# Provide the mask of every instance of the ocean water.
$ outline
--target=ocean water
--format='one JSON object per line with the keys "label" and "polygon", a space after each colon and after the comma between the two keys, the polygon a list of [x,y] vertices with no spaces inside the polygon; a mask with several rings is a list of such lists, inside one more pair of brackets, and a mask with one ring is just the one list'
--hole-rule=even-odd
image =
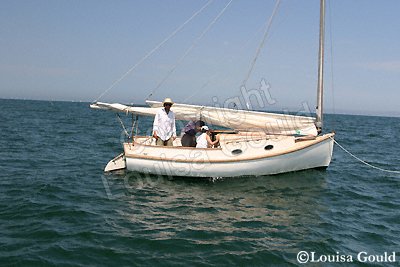
{"label": "ocean water", "polygon": [[[335,146],[332,163],[326,171],[311,170],[272,176],[224,179],[218,181],[146,176],[132,173],[104,174],[102,170],[108,161],[122,151],[121,142],[123,135],[113,113],[89,109],[88,103],[0,100],[0,266],[155,266],[292,266],[301,265],[297,259],[298,253],[304,251],[314,256],[314,262],[304,265],[317,266],[329,257],[352,256],[354,266],[398,266],[400,258],[400,175],[383,172],[364,166]],[[388,169],[400,170],[400,118],[336,115],[326,115],[326,125],[337,132],[336,140],[359,157],[374,165]],[[357,256],[361,251],[369,255],[380,255],[396,253],[396,263],[385,262],[365,263],[357,261]],[[148,131],[150,122],[143,119],[140,130],[144,133]]]}

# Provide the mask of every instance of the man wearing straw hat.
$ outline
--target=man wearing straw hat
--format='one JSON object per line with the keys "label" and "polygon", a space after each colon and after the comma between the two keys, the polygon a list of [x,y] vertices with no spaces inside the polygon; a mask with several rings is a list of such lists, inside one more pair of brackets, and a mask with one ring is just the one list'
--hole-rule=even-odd
{"label": "man wearing straw hat", "polygon": [[153,128],[153,136],[156,140],[156,145],[161,146],[173,146],[173,142],[176,138],[175,114],[170,109],[174,102],[169,98],[165,98],[163,102],[163,107],[156,114],[154,119]]}

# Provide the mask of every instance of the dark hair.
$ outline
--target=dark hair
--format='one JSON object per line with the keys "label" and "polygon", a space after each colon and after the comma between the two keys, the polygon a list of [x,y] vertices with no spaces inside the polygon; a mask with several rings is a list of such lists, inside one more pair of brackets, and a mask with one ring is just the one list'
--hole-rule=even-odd
{"label": "dark hair", "polygon": [[205,122],[200,120],[195,123],[196,125],[196,126],[200,127],[205,126]]}

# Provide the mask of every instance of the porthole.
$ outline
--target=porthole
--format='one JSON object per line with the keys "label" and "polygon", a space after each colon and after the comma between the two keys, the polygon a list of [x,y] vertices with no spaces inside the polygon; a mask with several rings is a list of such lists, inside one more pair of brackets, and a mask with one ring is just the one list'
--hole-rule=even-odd
{"label": "porthole", "polygon": [[236,149],[230,152],[234,155],[238,155],[242,153],[243,151],[240,149]]}
{"label": "porthole", "polygon": [[268,145],[264,147],[265,150],[269,150],[273,149],[273,145]]}

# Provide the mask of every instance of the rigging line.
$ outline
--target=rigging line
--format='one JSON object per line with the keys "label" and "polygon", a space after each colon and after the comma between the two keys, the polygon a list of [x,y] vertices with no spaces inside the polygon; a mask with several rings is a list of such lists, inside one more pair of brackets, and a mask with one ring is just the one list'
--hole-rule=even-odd
{"label": "rigging line", "polygon": [[136,137],[138,134],[139,121],[139,117],[140,116],[136,115],[136,123],[135,136],[134,136],[136,140]]}
{"label": "rigging line", "polygon": [[258,48],[257,48],[255,56],[252,62],[248,71],[247,75],[242,84],[242,86],[246,86],[246,84],[252,72],[257,60],[262,48],[263,48],[264,45],[267,37],[269,33],[270,29],[272,25],[273,20],[278,9],[279,8],[280,0],[277,0],[275,6],[266,26],[266,27],[263,38]]}
{"label": "rigging line", "polygon": [[185,103],[187,103],[187,101],[196,95],[203,89],[207,87],[210,82],[210,80],[209,80],[206,82],[197,90],[191,95],[190,96],[185,98],[182,102]]}
{"label": "rigging line", "polygon": [[130,134],[130,137],[133,138],[134,134],[134,130],[136,122],[135,117],[135,116],[132,112],[132,126]]}
{"label": "rigging line", "polygon": [[[219,73],[215,72],[214,73],[209,79],[191,95],[184,99],[185,100],[181,101],[185,103],[199,93],[201,91],[205,92],[204,91],[203,89],[213,82],[216,77],[218,77]],[[249,45],[249,43],[259,34],[257,33],[262,32],[262,31],[265,26],[263,24],[253,35],[252,37],[248,38],[244,44],[237,50],[242,51]],[[222,56],[218,61],[220,63],[224,62],[232,63],[234,56],[231,55],[227,56],[227,54],[223,54],[223,58]],[[232,79],[227,77],[222,80],[222,82]]]}
{"label": "rigging line", "polygon": [[117,112],[116,115],[123,129],[125,134],[128,138],[129,140],[129,136],[130,137],[128,132],[121,118],[120,117],[120,116]]}
{"label": "rigging line", "polygon": [[350,152],[341,145],[332,137],[330,137],[334,142],[337,145],[344,151],[351,156],[362,163],[370,167],[384,172],[395,173],[400,174],[400,171],[393,170],[389,170],[374,166],[375,165],[370,164],[363,160],[359,158]]}
{"label": "rigging line", "polygon": [[233,1],[234,0],[230,0],[229,2],[202,32],[193,42],[191,45],[185,52],[178,60],[163,79],[159,82],[149,95],[147,99],[148,100],[154,94],[156,90],[160,88],[161,86],[170,76],[176,69],[178,66],[191,51],[204,36],[212,27],[219,19],[230,5]]}
{"label": "rigging line", "polygon": [[113,88],[127,76],[135,69],[160,48],[180,31],[191,21],[198,15],[215,0],[209,0],[208,2],[197,11],[188,19],[182,24],[177,28],[169,35],[155,47],[150,51],[143,57],[140,60],[118,79],[112,83],[110,87],[109,87],[96,99],[92,102],[96,102],[102,98],[107,92]]}

